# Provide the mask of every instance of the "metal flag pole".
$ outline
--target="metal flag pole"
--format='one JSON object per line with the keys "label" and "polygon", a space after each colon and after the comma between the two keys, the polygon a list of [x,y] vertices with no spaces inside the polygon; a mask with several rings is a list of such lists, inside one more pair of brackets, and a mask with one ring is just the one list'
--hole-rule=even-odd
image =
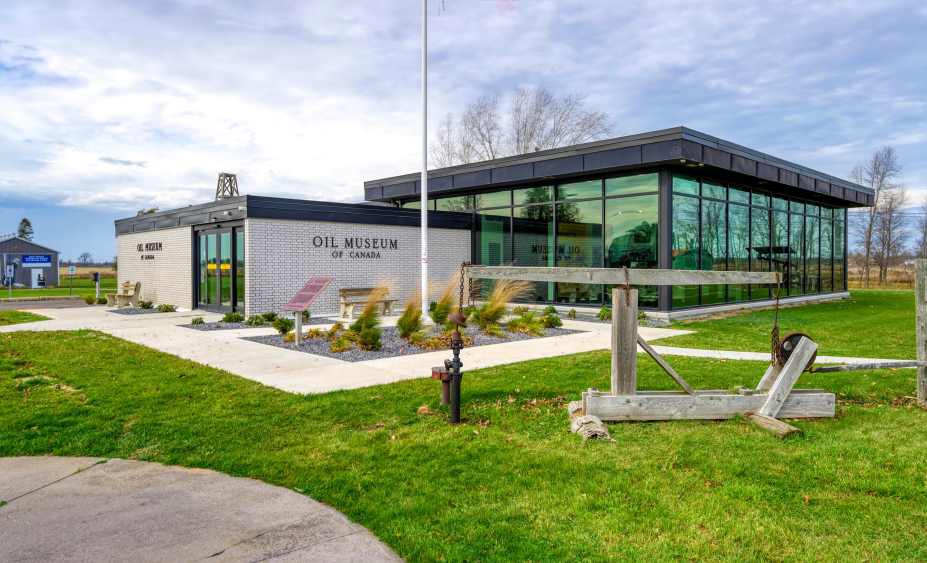
{"label": "metal flag pole", "polygon": [[422,319],[428,325],[431,318],[428,314],[429,301],[428,284],[428,223],[427,164],[427,46],[427,0],[422,0],[422,89],[421,93],[422,101],[422,152],[421,193],[421,271]]}

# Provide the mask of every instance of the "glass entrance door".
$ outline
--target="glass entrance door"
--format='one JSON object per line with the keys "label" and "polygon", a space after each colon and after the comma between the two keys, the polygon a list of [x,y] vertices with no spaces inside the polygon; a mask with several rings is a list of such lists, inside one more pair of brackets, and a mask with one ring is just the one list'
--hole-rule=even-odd
{"label": "glass entrance door", "polygon": [[198,237],[198,251],[199,281],[197,302],[198,308],[216,312],[230,312],[236,308],[243,309],[244,305],[244,242],[243,232],[239,229],[218,229],[213,231],[201,232]]}

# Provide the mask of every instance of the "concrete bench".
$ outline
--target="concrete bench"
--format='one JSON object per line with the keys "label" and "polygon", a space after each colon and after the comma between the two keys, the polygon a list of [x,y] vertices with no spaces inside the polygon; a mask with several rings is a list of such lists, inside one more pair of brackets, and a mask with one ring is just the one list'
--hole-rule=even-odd
{"label": "concrete bench", "polygon": [[[340,306],[340,317],[347,317],[354,321],[355,315],[355,310],[357,305],[363,305],[375,288],[343,288],[339,288]],[[381,314],[391,316],[394,314],[394,305],[397,300],[383,299],[378,302],[381,306]]]}
{"label": "concrete bench", "polygon": [[107,307],[116,306],[119,308],[124,308],[132,306],[136,307],[140,307],[139,299],[141,286],[140,282],[133,283],[125,281],[122,285],[121,292],[116,294],[106,294],[107,303]]}

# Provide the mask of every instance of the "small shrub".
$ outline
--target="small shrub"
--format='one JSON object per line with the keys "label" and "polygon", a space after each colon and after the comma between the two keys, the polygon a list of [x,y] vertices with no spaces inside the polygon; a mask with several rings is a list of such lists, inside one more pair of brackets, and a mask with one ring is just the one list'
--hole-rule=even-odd
{"label": "small shrub", "polygon": [[160,312],[166,313],[167,312],[176,312],[176,310],[175,306],[168,304],[161,304],[156,307],[156,309]]}
{"label": "small shrub", "polygon": [[84,302],[88,305],[93,305],[96,301],[96,297],[92,294],[87,294],[82,298]]}
{"label": "small shrub", "polygon": [[546,328],[557,328],[563,326],[561,319],[557,316],[548,314],[544,314],[540,319],[542,325]]}
{"label": "small shrub", "polygon": [[193,325],[201,325],[205,324],[204,318],[202,317],[196,317],[191,319],[190,324]]}
{"label": "small shrub", "polygon": [[309,321],[311,318],[311,313],[307,310],[305,310],[301,312],[302,317],[302,321],[305,323]]}
{"label": "small shrub", "polygon": [[513,314],[514,314],[519,316],[529,312],[529,308],[526,306],[517,306],[512,309]]}
{"label": "small shrub", "polygon": [[637,315],[638,319],[638,324],[641,325],[646,325],[648,322],[648,318],[645,312],[640,310],[639,310]]}
{"label": "small shrub", "polygon": [[349,326],[349,331],[357,332],[359,333],[366,329],[370,329],[377,328],[380,324],[380,302],[389,294],[389,287],[385,284],[381,283],[376,286],[367,297],[364,308],[358,317],[356,321]]}
{"label": "small shrub", "polygon": [[295,325],[294,321],[284,317],[280,317],[275,319],[272,323],[273,328],[277,330],[281,335],[285,335],[291,331],[292,331]]}
{"label": "small shrub", "polygon": [[549,315],[558,316],[559,314],[557,310],[553,305],[548,305],[543,311],[543,315]]}
{"label": "small shrub", "polygon": [[347,330],[342,336],[343,338],[352,343],[357,344],[360,336],[360,333],[353,331]]}
{"label": "small shrub", "polygon": [[488,325],[482,329],[485,334],[491,336],[502,338],[507,338],[505,334],[498,325]]}
{"label": "small shrub", "polygon": [[377,328],[367,328],[360,332],[357,341],[357,345],[361,350],[374,351],[380,350],[382,348],[382,344],[380,340],[381,336],[381,331]]}
{"label": "small shrub", "polygon": [[[424,350],[442,350],[452,348],[452,340],[450,334],[443,334],[439,336],[427,337],[423,336],[422,340],[415,344]],[[462,340],[463,346],[468,346],[473,343],[474,339],[471,337],[462,334]]]}
{"label": "small shrub", "polygon": [[602,307],[599,312],[596,316],[597,319],[601,321],[608,321],[612,319],[612,312],[611,308],[607,307]]}
{"label": "small shrub", "polygon": [[422,332],[416,332],[411,334],[408,340],[410,344],[417,346],[421,345],[425,338],[425,334]]}
{"label": "small shrub", "polygon": [[226,312],[222,319],[222,322],[229,323],[237,323],[242,322],[246,319],[243,314],[232,312]]}
{"label": "small shrub", "polygon": [[284,337],[284,342],[291,343],[295,343],[295,332],[288,332]]}
{"label": "small shrub", "polygon": [[323,334],[320,328],[314,328],[307,331],[303,339],[318,338],[322,338]]}
{"label": "small shrub", "polygon": [[253,315],[245,320],[245,324],[249,326],[264,326],[266,323],[262,315]]}
{"label": "small shrub", "polygon": [[327,340],[332,341],[336,340],[339,336],[340,333],[344,331],[344,324],[340,322],[337,322],[327,331],[326,336]]}
{"label": "small shrub", "polygon": [[397,326],[400,337],[408,339],[411,335],[420,331],[422,327],[420,298],[420,294],[417,293],[412,295],[405,305],[402,313],[397,320]]}
{"label": "small shrub", "polygon": [[96,300],[96,304],[100,305],[104,305],[107,304],[107,301],[105,297],[101,297],[97,299]]}
{"label": "small shrub", "polygon": [[334,340],[331,345],[330,349],[332,353],[336,353],[345,352],[352,349],[351,343],[347,341],[343,336]]}
{"label": "small shrub", "polygon": [[147,310],[153,308],[153,302],[151,301],[139,301],[140,307]]}
{"label": "small shrub", "polygon": [[577,317],[577,311],[574,309],[570,309],[568,313],[567,314],[567,318],[572,319],[576,319]]}
{"label": "small shrub", "polygon": [[261,316],[266,323],[273,323],[277,318],[277,313],[273,312],[269,312],[261,315]]}
{"label": "small shrub", "polygon": [[535,316],[534,312],[528,312],[509,320],[506,329],[510,332],[529,334],[535,336],[545,336],[543,329],[543,324],[541,320]]}

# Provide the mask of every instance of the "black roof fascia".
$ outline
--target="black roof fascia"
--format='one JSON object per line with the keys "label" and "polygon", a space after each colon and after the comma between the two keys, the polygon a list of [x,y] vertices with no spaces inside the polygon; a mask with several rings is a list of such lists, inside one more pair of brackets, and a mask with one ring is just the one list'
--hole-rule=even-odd
{"label": "black roof fascia", "polygon": [[[663,163],[678,163],[682,157],[712,168],[731,171],[745,180],[762,175],[764,181],[794,187],[790,173],[801,176],[812,185],[820,184],[822,193],[838,192],[833,196],[851,207],[871,203],[872,191],[862,186],[684,127],[673,128],[612,139],[429,171],[429,193],[448,195],[483,190],[551,178],[564,179],[597,173],[648,167]],[[365,182],[365,199],[369,201],[387,201],[406,198],[420,193],[420,174],[412,174]],[[489,181],[479,185],[473,184],[474,172],[486,171]],[[495,172],[517,169],[518,173],[513,175]],[[577,169],[577,157],[582,159],[583,165]],[[536,166],[540,162],[544,163],[543,172]],[[780,180],[779,169],[787,171]],[[830,186],[839,186],[840,190],[832,190]],[[458,188],[457,177],[463,180]],[[760,172],[758,162],[765,166]],[[511,181],[507,177],[520,178]],[[440,187],[432,188],[432,182]]]}
{"label": "black roof fascia", "polygon": [[[246,195],[203,204],[118,220],[115,224],[116,235],[186,226],[190,226],[250,218],[274,219],[420,227],[420,213],[416,210],[371,205],[315,201]],[[429,226],[433,228],[470,229],[472,224],[471,214],[429,211]]]}

